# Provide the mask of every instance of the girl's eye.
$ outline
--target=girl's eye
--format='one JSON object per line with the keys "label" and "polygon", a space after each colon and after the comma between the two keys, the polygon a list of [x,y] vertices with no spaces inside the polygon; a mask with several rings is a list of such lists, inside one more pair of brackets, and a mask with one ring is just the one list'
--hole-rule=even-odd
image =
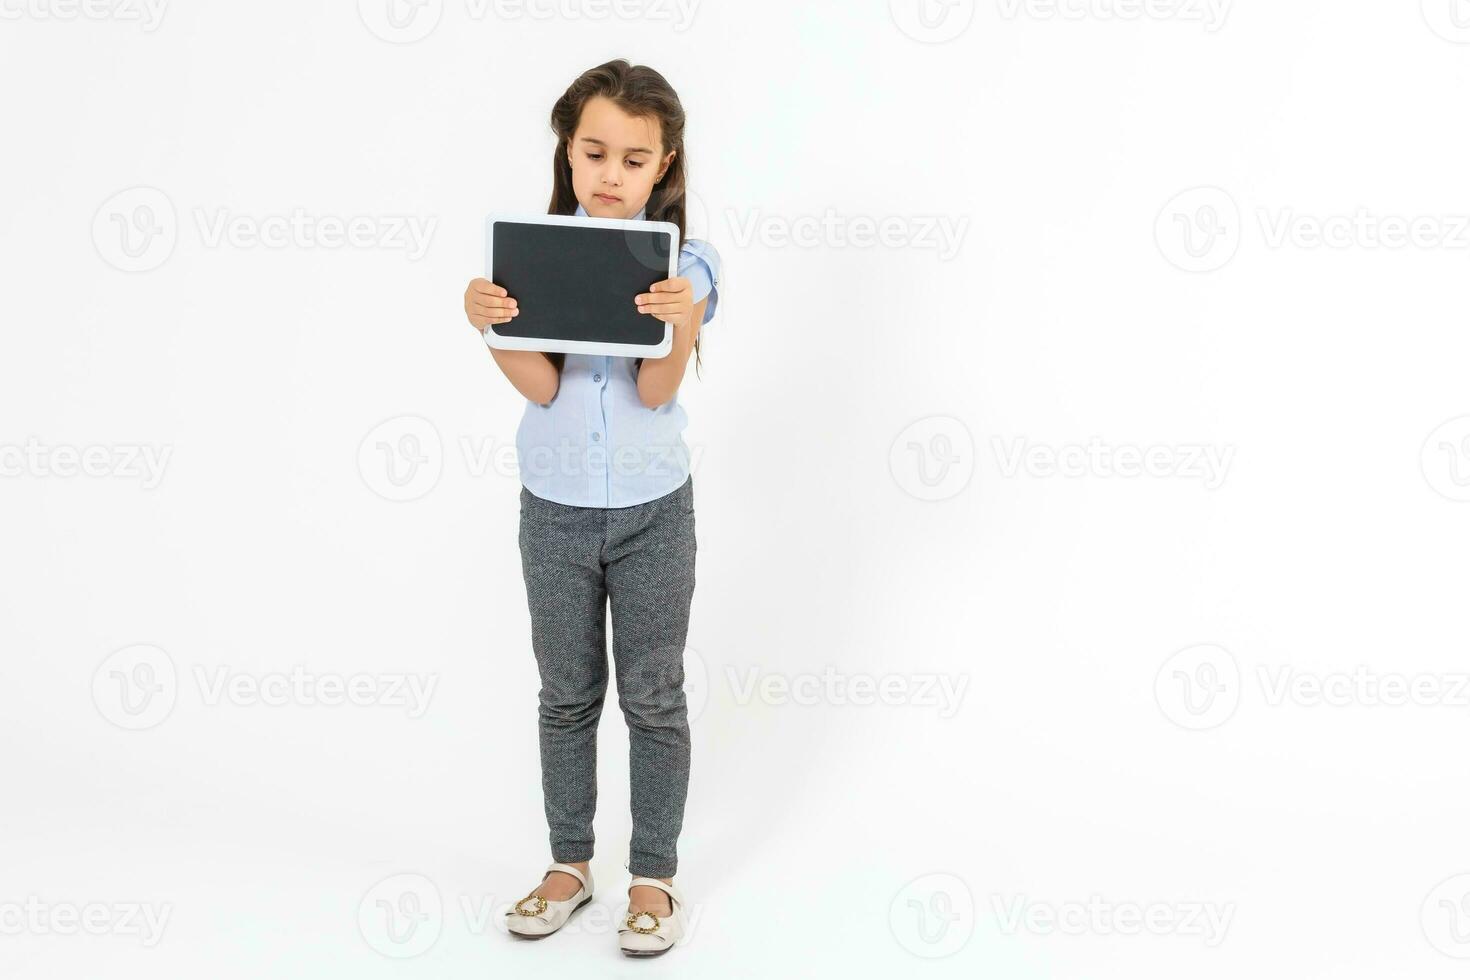
{"label": "girl's eye", "polygon": [[[587,155],[589,160],[597,161],[603,159],[601,154],[588,153]],[[641,168],[645,165],[639,161],[629,161],[630,166],[637,168]]]}

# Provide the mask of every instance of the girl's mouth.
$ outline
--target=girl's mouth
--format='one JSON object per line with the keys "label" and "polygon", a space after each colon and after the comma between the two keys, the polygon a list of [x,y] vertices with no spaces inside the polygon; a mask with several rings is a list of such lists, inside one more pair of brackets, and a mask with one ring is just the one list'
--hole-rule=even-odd
{"label": "girl's mouth", "polygon": [[612,197],[608,195],[600,194],[594,194],[596,199],[605,203],[616,203],[620,201],[620,198]]}

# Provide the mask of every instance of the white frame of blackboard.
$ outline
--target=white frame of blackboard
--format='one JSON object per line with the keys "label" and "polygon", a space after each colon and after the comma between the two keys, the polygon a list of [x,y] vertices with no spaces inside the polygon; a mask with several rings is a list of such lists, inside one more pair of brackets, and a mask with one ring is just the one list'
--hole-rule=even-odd
{"label": "white frame of blackboard", "polygon": [[[486,277],[493,283],[494,228],[497,222],[564,226],[595,227],[668,235],[670,240],[668,279],[677,276],[681,245],[678,226],[671,222],[636,219],[617,219],[586,216],[495,212],[486,217],[485,224],[485,261]],[[495,333],[495,324],[488,325],[482,333],[488,347],[502,349],[653,358],[665,357],[672,349],[673,325],[664,322],[664,337],[658,344],[646,345],[548,338],[513,337]]]}

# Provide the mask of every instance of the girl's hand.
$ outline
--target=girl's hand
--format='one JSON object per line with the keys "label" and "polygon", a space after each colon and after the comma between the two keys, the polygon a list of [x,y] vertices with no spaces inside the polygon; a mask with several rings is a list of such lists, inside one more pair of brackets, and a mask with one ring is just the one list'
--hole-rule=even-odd
{"label": "girl's hand", "polygon": [[505,289],[483,278],[475,278],[469,284],[464,297],[465,311],[470,323],[483,333],[488,325],[505,323],[518,314],[517,301],[509,297]]}
{"label": "girl's hand", "polygon": [[692,285],[687,277],[674,277],[652,284],[650,292],[636,296],[635,301],[639,312],[649,314],[664,322],[677,326],[690,320],[693,308]]}

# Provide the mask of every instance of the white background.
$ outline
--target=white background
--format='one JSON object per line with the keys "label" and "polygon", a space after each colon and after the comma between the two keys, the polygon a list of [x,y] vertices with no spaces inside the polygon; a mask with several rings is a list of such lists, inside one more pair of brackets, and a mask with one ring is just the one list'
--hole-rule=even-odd
{"label": "white background", "polygon": [[[0,512],[6,516],[0,579],[0,972],[13,977],[467,977],[599,973],[1155,978],[1462,976],[1470,946],[1464,554],[1470,549],[1470,357],[1465,308],[1470,5],[1461,0],[1239,0],[1068,1],[746,3],[501,6],[430,0],[394,31],[382,2],[169,3],[154,22],[123,0],[0,0],[4,184],[0,191]],[[678,875],[697,920],[689,945],[656,962],[622,962],[611,924],[626,881],[626,736],[613,700],[604,716],[596,912],[544,943],[513,943],[492,910],[525,894],[547,861],[512,446],[522,404],[462,316],[461,292],[482,267],[482,215],[493,209],[544,210],[550,189],[550,106],[578,73],[615,56],[658,67],[684,100],[694,214],[689,234],[713,241],[725,260],[720,309],[680,395],[691,416],[700,555],[689,647],[695,763]],[[366,704],[212,695],[218,678],[267,684],[294,671],[315,682],[369,684]],[[298,211],[306,227],[364,218],[370,243],[332,247],[302,231],[270,245],[210,233],[221,219],[247,231]],[[386,702],[407,674],[434,685],[424,710]],[[400,217],[433,229],[419,255],[390,232]],[[168,918],[154,934],[126,913],[131,903]],[[152,480],[130,454],[167,458]],[[66,466],[91,448],[93,476]]]}

